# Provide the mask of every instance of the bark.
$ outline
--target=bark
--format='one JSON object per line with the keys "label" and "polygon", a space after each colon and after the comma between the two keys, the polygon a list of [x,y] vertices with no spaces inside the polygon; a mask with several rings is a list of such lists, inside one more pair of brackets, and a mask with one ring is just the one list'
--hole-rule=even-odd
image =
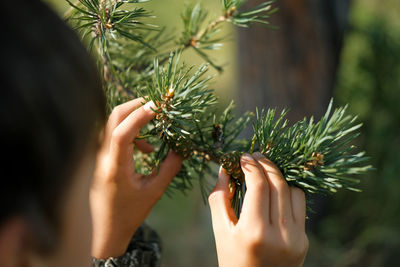
{"label": "bark", "polygon": [[[277,30],[273,30],[259,26],[252,27],[251,29],[239,30],[239,79],[238,106],[242,111],[252,110],[256,107],[267,107],[290,108],[289,118],[292,122],[301,119],[305,116],[313,116],[319,118],[324,112],[332,95],[341,51],[343,37],[347,22],[350,0],[280,0],[275,4],[280,10],[271,18],[271,24],[280,28]],[[307,221],[309,230],[313,230],[319,220],[327,211],[327,198],[313,197],[313,203],[312,207],[317,213],[309,215],[311,219]],[[255,6],[259,1],[249,1],[248,6]]]}
{"label": "bark", "polygon": [[[319,117],[325,109],[332,95],[343,37],[349,8],[349,0],[279,0],[275,5],[280,9],[271,19],[271,24],[280,28],[276,31],[258,25],[250,29],[239,30],[239,75],[240,79],[239,104],[243,109],[254,109],[254,106],[263,107],[288,107],[291,111],[289,115],[292,120],[297,120],[312,115]],[[259,1],[249,1],[248,5],[255,6]]]}

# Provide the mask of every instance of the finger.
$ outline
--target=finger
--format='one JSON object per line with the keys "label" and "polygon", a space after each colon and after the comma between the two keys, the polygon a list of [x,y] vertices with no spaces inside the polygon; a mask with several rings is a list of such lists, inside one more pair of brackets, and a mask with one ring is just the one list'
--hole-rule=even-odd
{"label": "finger", "polygon": [[291,197],[292,211],[295,223],[299,224],[302,230],[303,229],[305,228],[306,209],[306,206],[305,193],[300,189],[296,187],[290,187]]}
{"label": "finger", "polygon": [[147,154],[152,152],[154,151],[154,147],[145,140],[136,139],[134,142],[135,143],[137,148],[142,152]]}
{"label": "finger", "polygon": [[260,153],[253,153],[254,157],[256,157],[259,164],[261,165],[270,186],[271,196],[271,220],[273,224],[285,225],[289,222],[293,222],[293,217],[292,212],[289,186],[283,177],[281,173],[277,167],[271,161],[267,159]]}
{"label": "finger", "polygon": [[147,187],[154,191],[157,196],[161,197],[174,177],[176,176],[181,168],[183,158],[176,153],[170,150],[167,156],[162,163],[157,173],[157,169],[150,176],[144,177]]}
{"label": "finger", "polygon": [[281,225],[285,225],[293,220],[293,217],[291,209],[291,203],[289,187],[280,172],[272,162],[267,159],[260,153],[255,153],[254,156],[258,161],[262,167],[270,186],[271,196],[271,220],[273,224]]}
{"label": "finger", "polygon": [[143,105],[146,101],[141,97],[140,97],[127,102],[117,106],[113,109],[109,117],[107,124],[107,128],[111,129],[112,130],[118,126],[127,116],[135,110]]}
{"label": "finger", "polygon": [[209,196],[208,199],[212,217],[213,225],[219,225],[220,221],[225,226],[237,223],[237,219],[234,211],[231,206],[231,201],[233,197],[233,190],[231,191],[229,187],[230,176],[226,172],[221,166],[220,168],[218,179],[216,184]]}
{"label": "finger", "polygon": [[116,106],[111,113],[106,124],[104,136],[104,145],[108,148],[110,142],[112,131],[131,113],[138,108],[142,106],[142,104],[146,101],[142,98],[137,98],[120,105]]}
{"label": "finger", "polygon": [[248,154],[244,154],[241,158],[241,166],[244,173],[246,185],[247,188],[243,204],[242,213],[241,217],[248,218],[252,218],[256,217],[257,221],[262,217],[262,221],[266,221],[270,222],[270,191],[268,183],[265,175],[261,167],[258,163],[252,156]]}
{"label": "finger", "polygon": [[133,146],[132,144],[134,140],[139,133],[141,128],[146,124],[152,119],[154,118],[155,112],[153,111],[155,108],[154,102],[150,101],[143,106],[137,109],[126,117],[113,131],[110,143],[110,148],[111,158],[115,160],[117,164],[132,164],[133,158]]}

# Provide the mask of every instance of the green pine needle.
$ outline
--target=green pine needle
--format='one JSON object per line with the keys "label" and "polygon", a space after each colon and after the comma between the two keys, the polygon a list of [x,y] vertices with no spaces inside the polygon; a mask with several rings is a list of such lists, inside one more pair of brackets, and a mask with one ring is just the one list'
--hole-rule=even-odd
{"label": "green pine needle", "polygon": [[[208,51],[218,49],[227,37],[220,35],[221,25],[226,22],[242,27],[248,27],[255,23],[269,26],[268,18],[278,9],[272,8],[273,1],[267,1],[246,10],[247,0],[221,0],[222,13],[209,20],[209,11],[200,5],[189,5],[182,14],[183,29],[179,36],[167,31],[165,27],[158,28],[145,22],[152,14],[141,7],[134,7],[145,0],[78,0],[74,3],[65,0],[72,6],[66,18],[87,44],[89,50],[96,56],[110,110],[117,105],[137,96],[143,96],[146,101],[152,101],[157,105],[155,119],[143,129],[139,138],[146,139],[156,147],[156,151],[148,155],[135,151],[135,162],[137,171],[147,174],[158,168],[171,149],[185,158],[181,171],[172,182],[166,194],[171,196],[174,191],[187,192],[198,182],[205,200],[212,186],[206,179],[210,176],[216,177],[214,165],[224,165],[235,178],[231,182],[236,188],[232,204],[239,216],[246,188],[240,166],[240,157],[242,153],[260,152],[276,164],[290,185],[296,186],[308,193],[333,193],[341,189],[356,191],[359,181],[356,177],[372,169],[364,152],[359,152],[354,145],[361,126],[355,118],[346,114],[346,107],[333,109],[332,100],[325,115],[318,121],[306,118],[291,125],[285,120],[286,110],[279,114],[273,109],[257,111],[255,116],[249,112],[238,118],[234,114],[234,104],[230,104],[220,116],[216,115],[218,101],[209,84],[212,77],[207,75],[208,65],[222,72],[222,67],[210,58]],[[188,49],[193,49],[206,63],[199,68],[186,67],[179,59]],[[252,139],[240,139],[240,135],[252,121],[254,134]]]}

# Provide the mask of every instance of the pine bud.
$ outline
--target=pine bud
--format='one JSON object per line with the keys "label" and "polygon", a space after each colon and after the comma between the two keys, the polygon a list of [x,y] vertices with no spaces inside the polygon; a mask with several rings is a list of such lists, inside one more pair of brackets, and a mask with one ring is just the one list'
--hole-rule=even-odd
{"label": "pine bud", "polygon": [[309,171],[318,166],[323,166],[324,164],[324,155],[318,152],[313,152],[312,156],[312,160],[309,161],[305,163],[304,169],[308,171]]}
{"label": "pine bud", "polygon": [[187,158],[193,155],[194,154],[192,142],[188,139],[180,137],[178,137],[178,138],[173,144],[171,141],[170,146],[176,153],[184,158]]}
{"label": "pine bud", "polygon": [[241,179],[245,176],[241,168],[240,162],[240,158],[243,153],[238,151],[234,151],[223,155],[220,159],[220,163],[222,166],[226,171],[233,179]]}
{"label": "pine bud", "polygon": [[164,98],[166,101],[170,101],[174,96],[175,95],[175,91],[173,87],[172,88],[172,84],[170,88],[169,88],[164,96]]}

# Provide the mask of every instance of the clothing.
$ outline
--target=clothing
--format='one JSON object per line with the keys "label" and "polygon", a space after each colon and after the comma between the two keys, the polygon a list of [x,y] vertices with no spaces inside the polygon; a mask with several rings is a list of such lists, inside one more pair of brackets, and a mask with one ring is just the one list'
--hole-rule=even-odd
{"label": "clothing", "polygon": [[100,259],[93,258],[92,267],[156,267],[160,266],[161,256],[161,244],[160,239],[156,232],[146,225],[144,223],[136,232],[131,240],[129,245],[125,253],[121,256],[116,258]]}

